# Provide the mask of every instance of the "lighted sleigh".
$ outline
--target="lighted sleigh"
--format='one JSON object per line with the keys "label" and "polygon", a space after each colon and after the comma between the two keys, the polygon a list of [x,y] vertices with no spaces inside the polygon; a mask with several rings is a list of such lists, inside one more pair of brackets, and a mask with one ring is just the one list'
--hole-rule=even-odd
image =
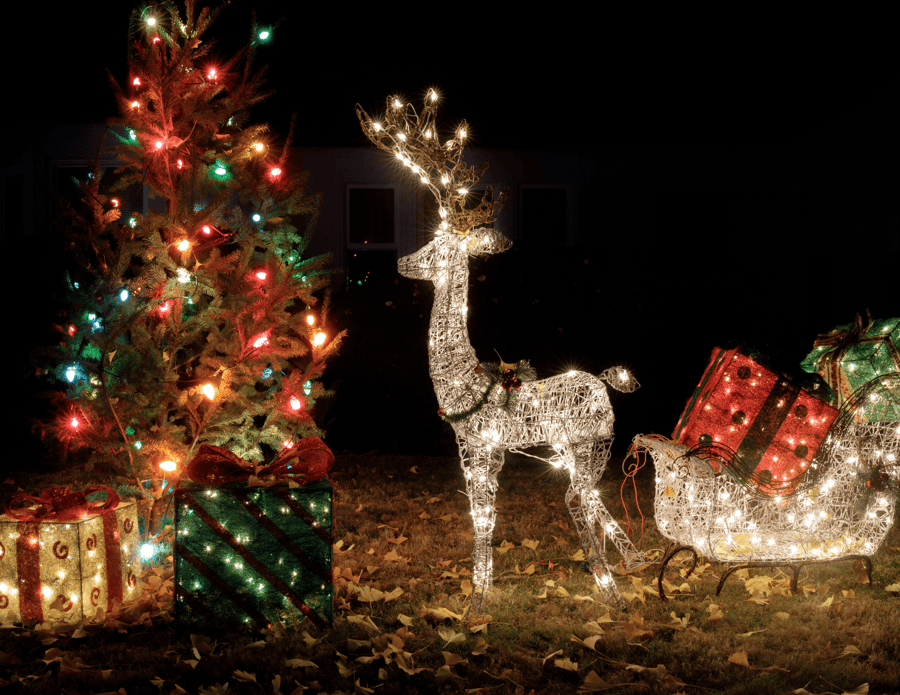
{"label": "lighted sleigh", "polygon": [[871,582],[871,558],[884,541],[894,521],[900,480],[900,374],[893,372],[869,381],[842,405],[809,466],[795,467],[796,475],[773,475],[765,468],[750,469],[735,452],[714,442],[691,447],[658,437],[640,435],[634,439],[635,452],[649,452],[656,467],[654,514],[660,533],[671,541],[661,560],[657,579],[660,597],[664,599],[663,572],[677,554],[687,551],[693,555],[687,576],[693,571],[699,556],[727,565],[716,589],[719,594],[728,576],[739,568],[781,566],[792,569],[791,588],[796,593],[800,569],[805,565],[844,560],[862,560]]}

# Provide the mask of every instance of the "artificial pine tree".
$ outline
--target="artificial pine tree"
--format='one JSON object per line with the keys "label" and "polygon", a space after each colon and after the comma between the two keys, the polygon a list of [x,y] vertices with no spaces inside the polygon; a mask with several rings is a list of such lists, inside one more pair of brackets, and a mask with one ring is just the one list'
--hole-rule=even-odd
{"label": "artificial pine tree", "polygon": [[[217,13],[187,0],[183,18],[173,2],[158,12],[136,11],[132,16],[128,84],[124,90],[111,78],[122,116],[107,131],[117,139],[116,157],[125,164],[117,188],[140,182],[165,201],[165,211],[121,217],[114,195],[103,194],[102,170],[81,183],[81,206],[67,205],[62,217],[68,257],[66,318],[48,372],[67,387],[54,395],[59,417],[41,425],[42,433],[59,439],[68,447],[90,447],[92,465],[101,464],[152,499],[148,528],[156,530],[176,482],[202,442],[223,447],[254,463],[269,460],[303,437],[322,434],[311,416],[312,405],[327,393],[318,380],[344,334],[326,336],[328,257],[304,258],[320,201],[304,193],[305,176],[290,173],[287,157],[290,136],[279,156],[273,155],[266,125],[247,125],[248,109],[268,94],[262,91],[262,75],[251,63],[263,37],[255,25],[250,46],[226,62],[214,62],[204,36]],[[292,225],[292,217],[311,219],[302,235]]]}

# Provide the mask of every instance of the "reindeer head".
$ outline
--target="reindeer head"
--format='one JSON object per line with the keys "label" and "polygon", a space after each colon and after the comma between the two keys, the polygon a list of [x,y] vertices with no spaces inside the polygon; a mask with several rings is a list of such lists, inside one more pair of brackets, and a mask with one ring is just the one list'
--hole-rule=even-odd
{"label": "reindeer head", "polygon": [[493,223],[505,200],[506,192],[501,192],[494,201],[492,188],[487,186],[479,204],[472,206],[473,187],[480,181],[488,167],[487,162],[478,167],[468,167],[462,158],[467,138],[468,124],[464,121],[455,129],[453,137],[442,144],[435,124],[437,95],[432,89],[420,116],[410,103],[405,104],[397,97],[389,97],[383,118],[373,119],[357,104],[356,111],[365,135],[380,149],[393,155],[408,168],[436,198],[440,217],[438,233],[448,235],[455,233],[465,235],[475,228]]}
{"label": "reindeer head", "polygon": [[433,281],[437,284],[441,277],[445,277],[451,268],[463,268],[467,272],[468,256],[476,256],[489,255],[507,250],[513,243],[497,230],[480,227],[466,235],[452,234],[440,234],[418,251],[398,260],[398,271],[406,277],[414,279],[424,279]]}

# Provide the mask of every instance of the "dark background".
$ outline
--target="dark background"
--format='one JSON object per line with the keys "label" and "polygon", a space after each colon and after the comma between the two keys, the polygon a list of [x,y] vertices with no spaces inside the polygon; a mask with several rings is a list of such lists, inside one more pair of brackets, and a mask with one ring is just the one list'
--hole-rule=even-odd
{"label": "dark background", "polygon": [[[640,15],[582,14],[547,4],[539,13],[485,8],[322,5],[258,2],[258,23],[275,25],[274,42],[258,51],[276,95],[258,107],[253,120],[268,122],[276,134],[285,136],[292,111],[298,114],[296,146],[369,146],[352,108],[359,101],[373,116],[393,94],[418,102],[430,87],[441,92],[443,124],[469,121],[471,145],[482,148],[543,148],[603,152],[783,152],[872,112],[897,121],[898,95],[885,16],[808,16]],[[770,192],[686,187],[639,213],[649,215],[650,239],[647,248],[624,250],[616,232],[629,222],[597,215],[603,239],[588,249],[519,242],[505,255],[473,262],[469,327],[480,359],[530,359],[544,376],[576,367],[596,374],[615,363],[632,368],[643,387],[637,394],[614,396],[620,450],[638,432],[670,433],[714,346],[734,339],[756,344],[792,367],[808,352],[815,336],[869,308],[875,316],[898,315],[900,296],[886,279],[898,256],[896,208],[847,230],[848,264],[839,283],[826,263],[816,275],[816,261],[779,248],[778,234],[764,228],[767,208],[780,203]],[[331,409],[320,412],[334,449],[404,453],[453,453],[451,434],[436,416],[425,352],[431,286],[400,278],[372,283],[363,291],[334,297],[333,328],[350,330],[345,347],[326,373],[326,382],[339,387]],[[105,71],[125,80],[129,4],[116,2],[64,6],[40,12],[24,4],[8,11],[2,115],[6,130],[38,122],[102,121],[116,111]],[[237,0],[226,7],[211,32],[226,55],[248,41],[251,3]],[[20,363],[47,305],[39,291],[17,295],[15,320],[29,319],[11,358]],[[865,167],[865,152],[878,150],[861,130],[859,166]],[[10,293],[34,281],[10,270]],[[18,269],[40,266],[40,258],[13,258]],[[896,203],[896,165],[885,187]],[[882,146],[897,152],[896,132]],[[10,431],[21,432],[21,416]]]}

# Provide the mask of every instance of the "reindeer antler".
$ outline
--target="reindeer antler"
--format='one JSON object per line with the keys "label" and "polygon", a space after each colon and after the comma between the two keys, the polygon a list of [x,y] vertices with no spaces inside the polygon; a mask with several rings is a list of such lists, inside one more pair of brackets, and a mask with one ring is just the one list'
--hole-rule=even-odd
{"label": "reindeer antler", "polygon": [[492,224],[504,203],[507,191],[500,193],[497,201],[492,201],[492,187],[488,187],[479,205],[471,209],[465,208],[465,200],[471,186],[480,180],[489,166],[487,161],[479,167],[470,167],[461,159],[469,124],[463,120],[452,139],[441,145],[435,126],[437,93],[431,89],[421,115],[417,114],[411,103],[404,105],[398,97],[388,97],[384,122],[374,121],[358,103],[355,108],[365,135],[379,148],[394,155],[414,171],[437,198],[443,231],[452,231],[464,235],[476,226]]}

